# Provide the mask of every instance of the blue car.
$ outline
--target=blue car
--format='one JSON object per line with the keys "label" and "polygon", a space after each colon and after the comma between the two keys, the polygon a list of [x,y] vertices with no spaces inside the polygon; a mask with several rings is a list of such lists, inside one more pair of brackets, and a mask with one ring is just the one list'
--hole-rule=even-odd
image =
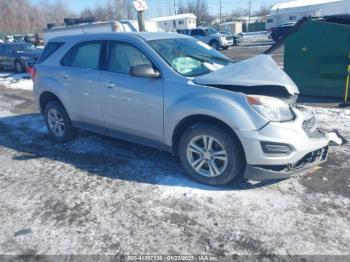
{"label": "blue car", "polygon": [[5,69],[14,70],[19,73],[26,71],[28,67],[32,67],[40,57],[42,50],[38,49],[33,45],[28,43],[7,43],[3,44],[0,44],[0,69]]}

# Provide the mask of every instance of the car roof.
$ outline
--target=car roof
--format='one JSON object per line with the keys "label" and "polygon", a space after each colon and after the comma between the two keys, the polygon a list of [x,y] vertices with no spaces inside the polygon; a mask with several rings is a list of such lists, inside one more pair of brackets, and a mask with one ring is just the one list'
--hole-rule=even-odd
{"label": "car roof", "polygon": [[101,39],[102,38],[111,39],[120,37],[134,39],[138,39],[140,38],[146,41],[157,40],[161,39],[182,38],[187,38],[189,37],[182,34],[173,33],[159,32],[118,32],[116,33],[107,33],[89,34],[91,33],[85,34],[65,36],[61,36],[50,39],[50,42],[55,41],[60,41],[65,42],[72,41]]}

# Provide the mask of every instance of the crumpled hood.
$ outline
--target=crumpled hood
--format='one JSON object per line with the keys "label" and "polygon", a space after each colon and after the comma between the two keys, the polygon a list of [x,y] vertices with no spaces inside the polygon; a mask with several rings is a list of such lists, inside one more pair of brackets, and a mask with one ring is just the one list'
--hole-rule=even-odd
{"label": "crumpled hood", "polygon": [[256,87],[256,88],[269,86],[274,87],[284,87],[290,95],[299,94],[298,88],[289,76],[281,69],[277,65],[270,55],[258,55],[258,56],[233,64],[227,66],[223,68],[205,75],[194,78],[195,83],[200,85],[225,86]]}

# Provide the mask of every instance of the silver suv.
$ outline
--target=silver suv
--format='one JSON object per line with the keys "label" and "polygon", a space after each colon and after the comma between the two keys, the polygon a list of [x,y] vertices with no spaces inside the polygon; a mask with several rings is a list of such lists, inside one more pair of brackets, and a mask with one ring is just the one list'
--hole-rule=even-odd
{"label": "silver suv", "polygon": [[211,46],[212,48],[216,49],[223,48],[221,49],[226,49],[234,44],[234,40],[232,35],[224,34],[221,33],[212,28],[206,27],[198,27],[200,28],[192,29],[178,30],[178,33],[186,34],[191,36]]}
{"label": "silver suv", "polygon": [[76,137],[79,128],[110,136],[163,149],[179,156],[183,167],[191,177],[203,183],[214,185],[221,185],[244,178],[256,180],[285,178],[326,160],[330,141],[329,135],[316,129],[315,118],[295,106],[294,102],[298,92],[296,85],[274,62],[270,57],[263,55],[237,63],[232,61],[214,49],[199,41],[184,35],[165,33],[119,33],[115,34],[91,34],[56,38],[47,44],[42,56],[33,73],[34,93],[38,106],[45,118],[49,132],[57,141],[66,142]]}

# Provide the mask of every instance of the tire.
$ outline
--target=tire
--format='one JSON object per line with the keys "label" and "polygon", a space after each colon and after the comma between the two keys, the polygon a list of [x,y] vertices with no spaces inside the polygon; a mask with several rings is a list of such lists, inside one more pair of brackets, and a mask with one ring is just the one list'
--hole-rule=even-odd
{"label": "tire", "polygon": [[230,47],[228,46],[223,46],[222,48],[225,50],[226,50]]}
{"label": "tire", "polygon": [[61,103],[57,101],[53,101],[48,103],[45,107],[44,114],[45,120],[48,130],[50,134],[56,141],[61,142],[68,142],[74,139],[78,133],[78,129],[74,128],[68,115]]}
{"label": "tire", "polygon": [[209,45],[213,48],[217,50],[219,49],[219,45],[218,41],[214,40],[210,42]]}
{"label": "tire", "polygon": [[20,73],[25,72],[25,68],[20,61],[15,61],[15,69],[17,73]]}
{"label": "tire", "polygon": [[[179,155],[182,165],[190,177],[199,182],[210,185],[224,185],[234,181],[239,181],[242,177],[244,168],[246,166],[244,154],[237,139],[234,136],[224,129],[213,125],[202,123],[194,125],[186,130],[181,137],[179,144]],[[207,149],[212,149],[204,153],[198,154],[199,150],[204,148],[204,141],[201,137],[207,137],[207,143],[208,145],[209,140],[208,138],[212,138],[212,147],[207,146]],[[212,167],[214,162],[216,169]],[[200,167],[197,172],[196,167]],[[225,153],[217,154],[224,151]],[[226,156],[226,160],[221,160],[225,158]]]}

